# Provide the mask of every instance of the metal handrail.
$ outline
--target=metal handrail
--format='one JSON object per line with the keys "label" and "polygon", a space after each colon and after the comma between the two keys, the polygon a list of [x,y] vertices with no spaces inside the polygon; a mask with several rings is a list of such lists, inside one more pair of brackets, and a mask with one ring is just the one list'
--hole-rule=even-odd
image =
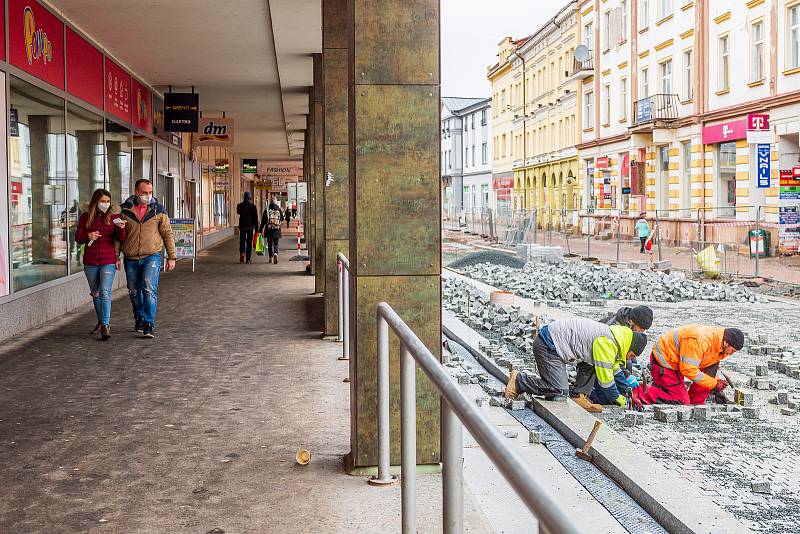
{"label": "metal handrail", "polygon": [[342,360],[349,360],[350,348],[349,321],[349,304],[350,282],[350,263],[347,257],[341,253],[337,253],[337,260],[338,282],[338,324],[337,341],[343,342],[343,354],[337,359]]}
{"label": "metal handrail", "polygon": [[443,402],[441,406],[442,432],[443,533],[448,534],[459,534],[463,532],[463,447],[461,423],[465,426],[538,521],[540,531],[546,534],[582,532],[548,491],[537,481],[530,467],[502,440],[497,432],[445,371],[442,365],[411,329],[387,303],[382,302],[377,305],[378,411],[378,434],[379,442],[378,475],[371,483],[391,483],[394,479],[390,474],[389,349],[389,327],[400,340],[401,471],[402,533],[413,534],[416,530],[416,363],[430,380]]}

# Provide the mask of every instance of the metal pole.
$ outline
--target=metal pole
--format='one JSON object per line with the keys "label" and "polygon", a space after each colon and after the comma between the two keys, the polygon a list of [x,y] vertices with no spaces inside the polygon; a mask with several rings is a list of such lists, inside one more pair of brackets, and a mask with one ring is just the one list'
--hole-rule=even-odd
{"label": "metal pole", "polygon": [[617,218],[617,225],[616,248],[616,263],[619,264],[620,262],[620,253],[621,231],[621,211]]}
{"label": "metal pole", "polygon": [[536,207],[533,211],[534,222],[533,229],[533,241],[535,245],[537,242],[538,216],[538,207]]}
{"label": "metal pole", "polygon": [[372,485],[383,485],[390,484],[396,481],[396,477],[390,476],[390,446],[389,379],[389,330],[387,322],[378,311],[377,320],[377,381],[378,435],[378,472],[377,477],[370,478],[368,482]]}
{"label": "metal pole", "polygon": [[[756,221],[755,225],[756,237],[757,241],[756,242],[755,268],[755,277],[759,277],[759,264],[760,250],[759,243],[758,239],[760,239],[760,210],[761,206],[759,205],[756,209]],[[763,239],[763,244],[766,253],[766,243]]]}
{"label": "metal pole", "polygon": [[350,350],[350,331],[349,326],[350,322],[349,311],[350,275],[349,266],[342,272],[343,280],[343,299],[344,303],[343,306],[344,311],[343,324],[343,360],[349,360]]}
{"label": "metal pole", "polygon": [[401,342],[400,359],[401,442],[401,476],[402,534],[415,534],[416,528],[416,494],[415,490],[416,474],[416,366],[414,360],[405,344]]}
{"label": "metal pole", "polygon": [[443,401],[441,405],[442,433],[442,458],[443,470],[442,474],[443,492],[443,534],[461,534],[463,530],[463,448],[462,425],[448,404]]}
{"label": "metal pole", "polygon": [[344,292],[343,283],[343,266],[341,260],[337,259],[338,281],[338,328],[336,341],[342,342],[343,338],[344,308],[344,301],[343,296]]}
{"label": "metal pole", "polygon": [[662,257],[662,250],[660,238],[660,228],[658,215],[658,211],[656,208],[655,212],[656,232],[655,236],[658,252],[658,261],[661,262],[663,258]]}

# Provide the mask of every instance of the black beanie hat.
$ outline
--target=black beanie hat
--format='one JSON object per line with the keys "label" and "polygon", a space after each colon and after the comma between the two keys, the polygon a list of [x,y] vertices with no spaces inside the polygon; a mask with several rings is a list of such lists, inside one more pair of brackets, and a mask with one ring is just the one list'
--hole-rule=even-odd
{"label": "black beanie hat", "polygon": [[634,353],[637,357],[641,355],[645,348],[648,342],[646,334],[634,332],[632,342],[629,350]]}
{"label": "black beanie hat", "polygon": [[652,326],[653,320],[653,313],[652,309],[646,306],[640,305],[630,309],[627,317],[638,326],[646,330]]}
{"label": "black beanie hat", "polygon": [[737,328],[726,328],[722,339],[738,351],[742,349],[745,341],[743,332]]}

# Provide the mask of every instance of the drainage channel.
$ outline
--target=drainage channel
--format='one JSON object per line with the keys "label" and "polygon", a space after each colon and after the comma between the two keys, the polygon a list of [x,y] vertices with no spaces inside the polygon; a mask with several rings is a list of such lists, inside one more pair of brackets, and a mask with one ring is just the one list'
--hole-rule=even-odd
{"label": "drainage channel", "polygon": [[[556,430],[531,410],[526,408],[522,410],[506,410],[529,430],[539,431],[542,443],[548,450],[581,485],[631,534],[668,534],[666,530],[631,498],[625,491],[593,464],[575,457],[575,448]],[[471,351],[448,336],[448,344],[451,352],[455,352],[468,367],[485,369],[473,355]],[[504,388],[503,383],[494,376],[487,368],[489,383]]]}

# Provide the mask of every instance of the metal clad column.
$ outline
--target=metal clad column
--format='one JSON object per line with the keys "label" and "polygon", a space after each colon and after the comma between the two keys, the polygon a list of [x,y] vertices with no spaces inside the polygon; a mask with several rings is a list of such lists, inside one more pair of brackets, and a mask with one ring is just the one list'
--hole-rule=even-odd
{"label": "metal clad column", "polygon": [[[310,273],[315,275],[316,267],[315,249],[316,237],[316,211],[315,207],[316,199],[316,151],[315,136],[317,119],[315,103],[316,99],[315,94],[320,90],[315,85],[310,88],[309,95],[309,112],[307,130],[308,166],[304,171],[306,176],[308,192],[305,214],[305,226],[306,246],[309,258]],[[321,54],[312,55],[314,73],[318,68],[317,63],[321,64]]]}
{"label": "metal clad column", "polygon": [[[440,187],[440,47],[439,0],[349,0],[350,93],[349,98],[350,141],[350,255],[353,278],[350,297],[350,330],[355,339],[351,349],[351,466],[360,467],[377,465],[376,335],[375,310],[378,302],[387,301],[419,336],[435,356],[441,358],[440,261],[441,248]],[[427,379],[419,373],[416,387],[417,415],[417,464],[437,464],[440,460],[440,401]],[[400,462],[399,393],[399,342],[391,335],[391,462],[396,466]]]}
{"label": "metal clad column", "polygon": [[314,221],[314,255],[315,293],[322,293],[324,289],[324,169],[325,156],[324,151],[324,104],[323,59],[321,54],[314,54],[313,59],[314,101],[314,192],[314,211],[313,215]]}
{"label": "metal clad column", "polygon": [[324,333],[329,336],[338,335],[337,253],[349,254],[349,216],[348,75],[347,22],[347,0],[323,0],[323,52],[325,177],[331,179],[325,185],[323,193],[324,207],[324,292],[325,296]]}

